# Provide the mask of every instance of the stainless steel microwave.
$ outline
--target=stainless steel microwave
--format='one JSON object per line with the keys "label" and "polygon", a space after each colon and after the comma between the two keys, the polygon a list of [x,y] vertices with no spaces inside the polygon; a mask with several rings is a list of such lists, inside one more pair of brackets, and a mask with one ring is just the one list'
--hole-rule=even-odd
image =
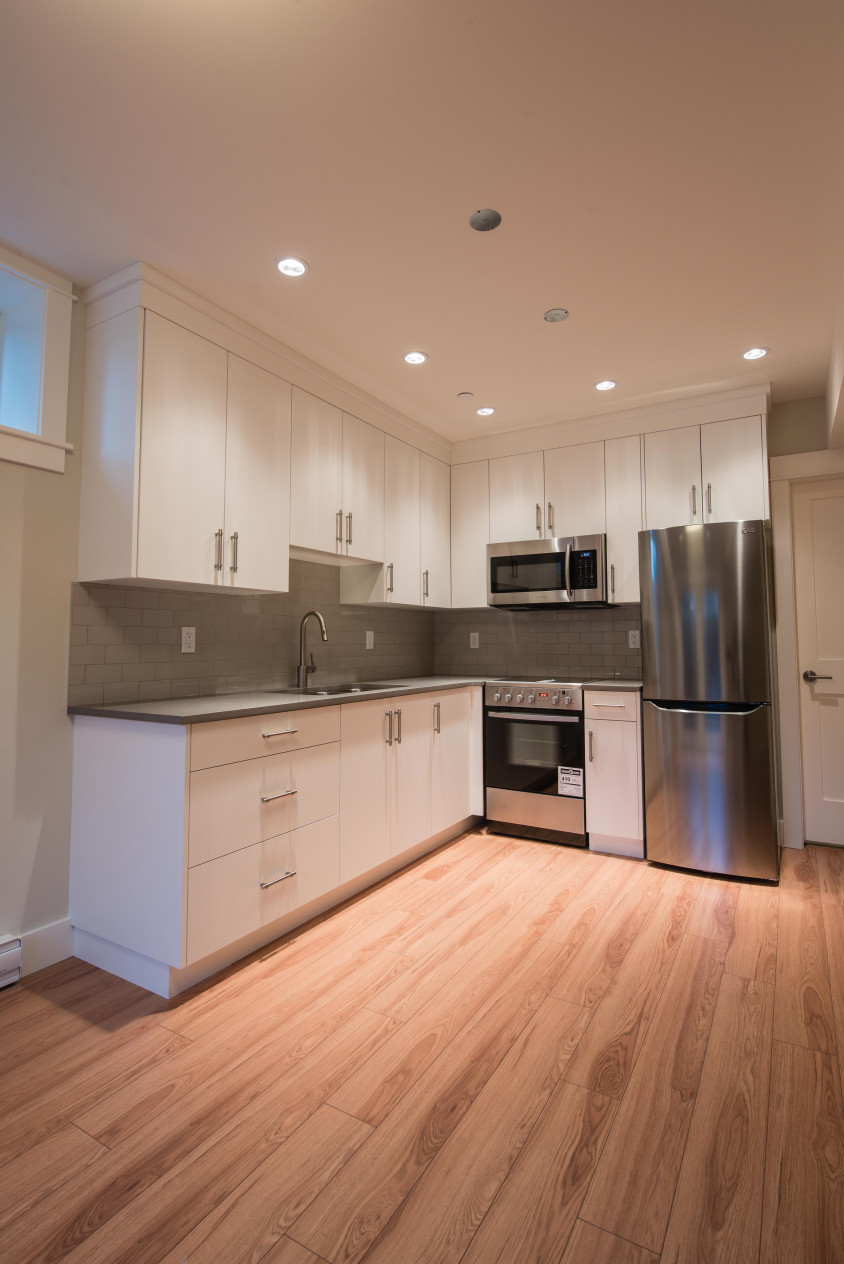
{"label": "stainless steel microwave", "polygon": [[561,608],[573,605],[599,606],[607,604],[606,535],[591,535],[578,537],[538,539],[511,543],[496,543],[487,545],[487,585],[489,606],[514,610]]}

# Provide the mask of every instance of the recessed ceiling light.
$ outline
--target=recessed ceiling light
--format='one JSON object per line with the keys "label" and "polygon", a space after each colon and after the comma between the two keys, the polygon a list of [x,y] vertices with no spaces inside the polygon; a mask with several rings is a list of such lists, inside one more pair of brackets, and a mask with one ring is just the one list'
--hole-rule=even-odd
{"label": "recessed ceiling light", "polygon": [[613,389],[617,384],[614,380],[603,380],[595,384],[595,389],[602,391],[607,391]]}
{"label": "recessed ceiling light", "polygon": [[544,313],[544,321],[551,323],[556,323],[565,320],[569,315],[569,310],[562,308],[552,308]]}
{"label": "recessed ceiling light", "polygon": [[770,348],[758,347],[752,347],[743,354],[743,358],[747,360],[755,360],[764,357],[768,352]]}
{"label": "recessed ceiling light", "polygon": [[418,365],[424,363],[428,358],[427,354],[417,351],[413,351],[406,354],[404,358],[407,363],[413,365]]}
{"label": "recessed ceiling light", "polygon": [[279,272],[288,277],[298,277],[304,275],[308,269],[308,265],[303,261],[294,257],[283,257],[276,260],[276,266]]}
{"label": "recessed ceiling light", "polygon": [[495,409],[491,407],[482,407],[475,410],[479,416],[486,416],[490,415],[494,413]]}

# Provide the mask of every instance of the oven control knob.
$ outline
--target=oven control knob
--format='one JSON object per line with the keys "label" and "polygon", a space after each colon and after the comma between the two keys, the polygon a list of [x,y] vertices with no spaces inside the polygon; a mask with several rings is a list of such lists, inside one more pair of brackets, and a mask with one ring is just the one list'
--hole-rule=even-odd
{"label": "oven control knob", "polygon": [[535,701],[535,695],[531,693],[528,697],[528,703],[532,705]]}
{"label": "oven control knob", "polygon": [[560,700],[559,696],[560,695],[556,694],[552,696],[552,704],[554,705],[558,705]]}
{"label": "oven control knob", "polygon": [[524,695],[521,693],[519,693],[516,698],[517,703],[522,703],[524,700]]}
{"label": "oven control knob", "polygon": [[571,705],[572,701],[572,694],[565,694],[563,700],[565,706]]}
{"label": "oven control knob", "polygon": [[508,703],[512,702],[512,695],[509,691],[508,693],[506,693],[504,697],[504,701]]}
{"label": "oven control knob", "polygon": [[495,692],[493,696],[493,702],[497,703],[501,701],[501,692]]}

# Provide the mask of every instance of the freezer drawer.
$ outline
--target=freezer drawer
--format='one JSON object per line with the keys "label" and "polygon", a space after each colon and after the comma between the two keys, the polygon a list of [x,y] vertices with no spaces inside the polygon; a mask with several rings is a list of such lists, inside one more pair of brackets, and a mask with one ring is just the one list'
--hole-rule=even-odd
{"label": "freezer drawer", "polygon": [[766,704],[747,711],[694,709],[687,703],[682,710],[647,701],[643,703],[647,857],[652,861],[711,873],[777,880],[779,863],[772,772],[772,708]]}

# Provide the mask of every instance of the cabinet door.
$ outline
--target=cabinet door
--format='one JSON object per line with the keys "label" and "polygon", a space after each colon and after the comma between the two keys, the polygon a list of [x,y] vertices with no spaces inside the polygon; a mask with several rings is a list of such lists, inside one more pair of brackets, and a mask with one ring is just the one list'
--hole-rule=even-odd
{"label": "cabinet door", "polygon": [[343,414],[343,550],[346,555],[365,560],[380,562],[384,560],[384,512],[385,460],[384,433],[376,428],[349,415]]}
{"label": "cabinet door", "polygon": [[448,465],[422,452],[420,460],[421,506],[421,545],[422,601],[424,605],[446,608],[451,607],[450,528],[450,471]]}
{"label": "cabinet door", "polygon": [[704,520],[714,522],[747,519],[765,519],[769,516],[768,499],[768,476],[761,415],[702,425],[701,430],[701,453]]}
{"label": "cabinet door", "polygon": [[137,576],[157,580],[211,584],[219,581],[223,571],[215,569],[217,535],[223,528],[225,464],[227,351],[148,310],[145,317],[143,383],[138,518]]}
{"label": "cabinet door", "polygon": [[490,509],[489,462],[485,460],[453,466],[451,470],[451,546],[452,608],[478,608],[487,606],[487,569],[486,548],[490,540]]}
{"label": "cabinet door", "polygon": [[591,719],[586,722],[587,753],[586,770],[586,823],[588,832],[615,838],[640,839],[642,835],[640,820],[641,790],[637,723],[630,721]]}
{"label": "cabinet door", "polygon": [[700,427],[695,426],[645,434],[645,516],[647,529],[702,523],[702,501],[700,447]]}
{"label": "cabinet door", "polygon": [[431,806],[430,787],[431,765],[431,694],[399,696],[391,700],[394,718],[393,731],[391,795],[391,854],[396,856],[431,836]]}
{"label": "cabinet door", "polygon": [[385,439],[385,532],[386,536],[385,569],[386,574],[385,599],[389,602],[417,605],[421,604],[420,525],[420,451],[389,435]]}
{"label": "cabinet door", "polygon": [[603,441],[547,450],[544,455],[545,495],[545,537],[562,537],[591,534],[603,534],[606,530],[605,504],[604,453]]}
{"label": "cabinet door", "polygon": [[387,743],[388,731],[388,714],[392,706],[389,699],[341,705],[340,804],[340,882],[346,883],[390,858],[390,747]]}
{"label": "cabinet door", "polygon": [[472,814],[472,795],[471,774],[472,690],[468,688],[447,691],[432,696],[431,821],[431,834],[435,834],[463,820]]}
{"label": "cabinet door", "polygon": [[607,540],[608,592],[610,601],[624,603],[640,601],[638,549],[638,533],[643,527],[642,501],[641,436],[631,436],[605,441],[606,522]]}
{"label": "cabinet door", "polygon": [[294,386],[292,394],[290,545],[332,553],[341,552],[340,538],[345,538],[341,531],[343,463],[343,428],[340,410]]}
{"label": "cabinet door", "polygon": [[490,459],[489,464],[490,512],[490,543],[521,541],[542,537],[544,532],[544,480],[542,451],[514,456]]}
{"label": "cabinet door", "polygon": [[275,591],[287,591],[289,563],[291,386],[274,375],[231,354],[228,367],[228,399],[226,445],[224,583],[232,586]]}

